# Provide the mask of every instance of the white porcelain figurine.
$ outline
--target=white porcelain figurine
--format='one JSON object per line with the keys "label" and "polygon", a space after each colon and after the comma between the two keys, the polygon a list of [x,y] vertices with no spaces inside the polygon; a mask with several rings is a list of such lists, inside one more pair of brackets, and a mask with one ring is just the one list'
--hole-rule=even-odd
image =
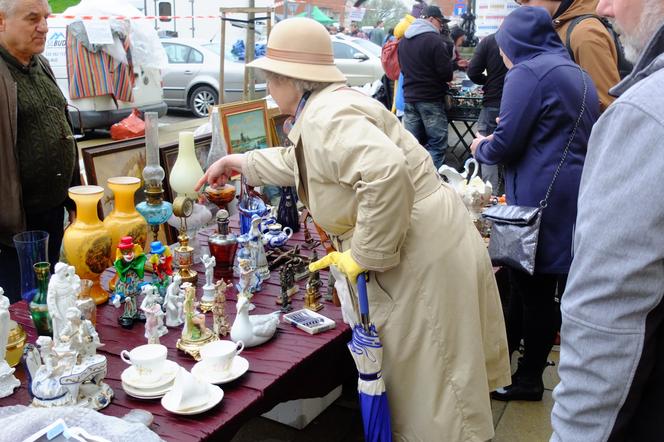
{"label": "white porcelain figurine", "polygon": [[15,369],[10,367],[5,359],[6,349],[10,328],[10,322],[9,307],[10,303],[8,298],[4,296],[4,291],[0,286],[0,398],[6,397],[12,394],[15,388],[19,387],[20,383],[13,374]]}
{"label": "white porcelain figurine", "polygon": [[243,296],[238,296],[236,307],[237,312],[231,331],[230,337],[234,342],[243,341],[246,347],[252,347],[262,344],[267,341],[275,334],[279,320],[280,310],[270,314],[260,315],[248,315],[249,305],[249,300]]}
{"label": "white porcelain figurine", "polygon": [[181,278],[179,274],[174,274],[173,278],[167,289],[164,301],[164,305],[166,309],[166,326],[171,327],[177,327],[183,324],[183,313],[184,293],[180,291]]}
{"label": "white porcelain figurine", "polygon": [[[216,264],[216,260],[214,256],[204,254],[201,259],[205,269],[205,284],[203,287],[203,296],[201,297],[202,311],[208,311],[211,309],[211,305],[214,303],[216,288],[213,279],[214,268]],[[209,308],[203,308],[203,305],[209,305]]]}
{"label": "white porcelain figurine", "polygon": [[66,313],[67,323],[61,332],[59,344],[55,345],[51,337],[41,336],[37,339],[38,349],[30,344],[26,345],[23,359],[28,373],[29,390],[33,398],[32,406],[40,407],[67,406],[79,406],[98,410],[106,407],[113,396],[113,391],[103,380],[107,371],[107,361],[104,356],[96,354],[96,349],[102,345],[92,323],[82,318],[81,312],[75,307],[70,307]]}
{"label": "white porcelain figurine", "polygon": [[55,266],[54,273],[49,281],[47,296],[47,305],[52,322],[53,338],[56,345],[60,343],[60,336],[66,324],[66,313],[69,308],[76,306],[76,299],[75,284],[80,292],[80,278],[74,274],[78,280],[72,277],[70,270],[68,265],[59,261]]}
{"label": "white porcelain figurine", "polygon": [[164,312],[162,310],[160,302],[161,298],[159,295],[157,286],[149,284],[143,286],[141,290],[144,295],[144,298],[139,309],[144,312],[146,318],[145,327],[145,337],[148,341],[148,344],[159,344],[159,338],[165,335],[168,331],[163,323]]}

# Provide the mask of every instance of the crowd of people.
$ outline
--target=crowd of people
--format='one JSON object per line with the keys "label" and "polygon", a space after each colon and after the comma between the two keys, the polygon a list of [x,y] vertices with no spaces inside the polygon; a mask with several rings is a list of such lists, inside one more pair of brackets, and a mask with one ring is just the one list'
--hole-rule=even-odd
{"label": "crowd of people", "polygon": [[[471,61],[459,56],[465,33],[447,27],[448,20],[437,6],[419,7],[387,33],[380,21],[368,36],[354,22],[348,30],[328,29],[308,18],[291,18],[276,24],[269,38],[267,55],[249,64],[264,73],[271,96],[289,120],[291,146],[228,155],[211,165],[199,183],[220,184],[240,171],[250,185],[295,186],[300,201],[330,237],[337,251],[329,259],[354,283],[358,273],[369,272],[368,292],[371,314],[384,346],[383,375],[389,394],[394,440],[488,441],[494,434],[490,400],[542,400],[542,375],[556,335],[561,337],[560,382],[554,392],[552,441],[664,440],[664,422],[659,418],[664,392],[660,374],[664,372],[664,209],[653,193],[659,180],[657,150],[664,135],[664,3],[660,0],[520,0],[496,33],[481,40]],[[46,0],[0,0],[0,133],[4,142],[0,151],[0,287],[17,285],[17,257],[10,240],[14,234],[33,228],[50,232],[49,259],[57,262],[69,187],[79,181],[77,153],[65,104],[43,53],[50,9]],[[441,181],[436,171],[445,161],[447,142],[446,98],[453,72],[466,69],[470,79],[484,87],[483,107],[471,152],[498,189],[503,180],[507,204],[543,208],[534,275],[508,268],[511,289],[504,315],[488,251],[455,191]],[[397,40],[400,72],[394,88],[401,91],[403,120],[377,101],[346,86],[346,77],[335,67],[330,32],[344,32],[382,44]],[[634,69],[621,80],[622,48]],[[510,357],[522,347],[524,352],[514,373],[510,371]],[[610,26],[598,17],[609,17],[624,46],[617,45]]]}

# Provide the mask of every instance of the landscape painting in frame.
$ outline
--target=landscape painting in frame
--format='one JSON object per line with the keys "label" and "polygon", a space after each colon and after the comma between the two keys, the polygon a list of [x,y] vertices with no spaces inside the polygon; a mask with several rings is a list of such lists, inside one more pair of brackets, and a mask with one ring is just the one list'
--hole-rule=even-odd
{"label": "landscape painting in frame", "polygon": [[266,107],[264,99],[225,106],[221,108],[222,125],[227,143],[229,147],[229,151],[233,153],[244,153],[252,150],[265,148],[272,145],[267,118]]}

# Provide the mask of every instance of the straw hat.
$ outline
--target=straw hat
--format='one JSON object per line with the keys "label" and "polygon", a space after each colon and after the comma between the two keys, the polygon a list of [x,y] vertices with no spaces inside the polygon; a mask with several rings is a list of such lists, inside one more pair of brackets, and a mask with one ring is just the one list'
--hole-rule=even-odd
{"label": "straw hat", "polygon": [[249,67],[257,68],[296,79],[318,82],[345,82],[346,78],[335,65],[331,39],[328,32],[324,26],[312,19],[301,17],[294,17],[282,21],[275,25],[269,37],[267,47],[266,56],[255,60],[248,64]]}

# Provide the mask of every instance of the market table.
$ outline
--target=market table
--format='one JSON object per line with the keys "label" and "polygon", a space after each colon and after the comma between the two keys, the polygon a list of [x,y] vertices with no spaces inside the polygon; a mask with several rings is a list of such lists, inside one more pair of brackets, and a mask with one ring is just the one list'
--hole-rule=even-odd
{"label": "market table", "polygon": [[[245,349],[241,355],[249,361],[249,371],[232,383],[221,385],[225,396],[220,404],[205,413],[192,416],[182,416],[171,414],[161,407],[159,400],[139,400],[126,395],[121,386],[120,374],[127,366],[119,357],[120,352],[147,343],[143,335],[145,326],[139,323],[131,330],[126,330],[117,325],[117,319],[123,310],[108,305],[98,306],[97,329],[104,346],[97,351],[108,359],[108,374],[105,380],[114,390],[115,396],[111,404],[101,413],[121,417],[134,408],[144,409],[155,415],[151,429],[164,439],[177,441],[218,440],[229,440],[246,421],[272,409],[275,405],[289,400],[324,396],[339,385],[358,376],[346,346],[351,337],[351,330],[342,320],[340,309],[329,302],[322,301],[325,307],[320,313],[336,321],[336,328],[313,336],[285,323],[280,323],[275,337],[261,346]],[[278,269],[272,271],[269,280],[263,283],[263,289],[251,298],[256,307],[252,314],[268,313],[278,309],[275,300],[280,291]],[[174,347],[182,329],[169,328],[169,332],[160,342],[168,347],[168,357],[190,371],[195,361]],[[25,301],[10,306],[11,317],[22,325],[28,333],[28,342],[35,343],[36,335]],[[19,364],[16,374],[22,384],[13,395],[0,400],[0,406],[21,404],[26,406],[30,401],[24,368]],[[231,324],[235,315],[236,288],[231,288],[227,295],[226,311]],[[299,282],[300,290],[293,298],[293,309],[302,308],[305,280]],[[299,231],[289,242],[289,246],[304,244],[304,235]],[[229,271],[215,271],[215,279],[222,277],[227,281],[233,276]],[[114,273],[111,268],[102,275],[102,285],[107,285]],[[204,278],[199,264],[199,286],[196,293],[200,298]],[[326,287],[327,272],[321,272],[322,290]],[[212,326],[211,313],[207,313],[207,325]],[[319,256],[325,255],[324,249],[318,248]],[[303,248],[301,254],[312,254]],[[315,229],[311,232],[316,238]]]}

